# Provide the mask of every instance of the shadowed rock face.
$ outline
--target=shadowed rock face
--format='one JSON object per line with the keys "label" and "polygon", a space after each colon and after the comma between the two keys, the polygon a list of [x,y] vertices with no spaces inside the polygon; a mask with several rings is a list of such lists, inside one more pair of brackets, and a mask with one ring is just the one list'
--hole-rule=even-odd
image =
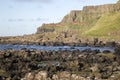
{"label": "shadowed rock face", "polygon": [[74,10],[69,13],[71,14],[66,15],[61,22],[61,23],[65,24],[63,23],[68,23],[75,22],[78,16],[80,16],[81,13],[82,15],[82,11],[76,10]]}
{"label": "shadowed rock face", "polygon": [[53,32],[55,30],[53,29],[48,29],[42,28],[44,29],[39,29],[39,32],[38,30],[37,34],[47,32]]}

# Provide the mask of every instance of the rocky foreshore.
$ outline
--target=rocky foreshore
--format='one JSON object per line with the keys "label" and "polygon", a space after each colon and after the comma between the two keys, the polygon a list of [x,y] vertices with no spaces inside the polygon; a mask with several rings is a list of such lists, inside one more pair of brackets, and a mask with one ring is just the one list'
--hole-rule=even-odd
{"label": "rocky foreshore", "polygon": [[[31,39],[30,42],[28,38],[26,41],[27,36],[26,38],[22,40],[23,37],[7,37],[9,38],[5,37],[4,38],[0,38],[0,44],[5,44],[20,45],[33,45],[48,46],[80,46],[84,47],[88,46],[93,47],[114,47],[120,44],[119,42],[115,41],[108,41],[100,40],[97,38],[93,38],[92,40],[90,39],[91,40],[88,39],[84,40],[80,39],[76,39],[76,41],[67,42],[63,41],[53,41],[55,40],[51,41],[52,40],[48,41],[50,40],[44,41],[42,41]],[[17,39],[18,38],[20,39]]]}
{"label": "rocky foreshore", "polygon": [[115,53],[111,53],[107,52],[103,53],[97,52],[83,52],[75,50],[76,51],[50,51],[32,50],[23,49],[21,50],[14,50],[10,49],[8,50],[4,50],[0,51],[0,80],[105,80],[103,79],[112,80],[119,80],[120,78],[120,48],[119,46],[115,49]]}

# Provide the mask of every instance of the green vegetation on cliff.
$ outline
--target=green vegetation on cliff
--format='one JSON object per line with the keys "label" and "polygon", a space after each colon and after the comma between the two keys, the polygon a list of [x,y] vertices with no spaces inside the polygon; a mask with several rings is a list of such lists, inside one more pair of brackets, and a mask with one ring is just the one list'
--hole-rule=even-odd
{"label": "green vegetation on cliff", "polygon": [[45,24],[40,27],[37,29],[37,33],[45,33],[49,32],[55,36],[53,37],[57,36],[63,32],[66,32],[68,34],[77,35],[77,37],[100,37],[104,38],[115,39],[119,40],[120,38],[119,36],[120,32],[120,1],[119,1],[115,4],[109,4],[94,6],[86,6],[82,9],[84,10],[74,10],[72,11],[64,17],[60,23]]}
{"label": "green vegetation on cliff", "polygon": [[92,28],[87,31],[86,30],[83,34],[91,36],[100,36],[98,37],[103,36],[117,36],[118,35],[119,37],[120,31],[120,12],[115,12],[111,13],[108,13],[103,15]]}

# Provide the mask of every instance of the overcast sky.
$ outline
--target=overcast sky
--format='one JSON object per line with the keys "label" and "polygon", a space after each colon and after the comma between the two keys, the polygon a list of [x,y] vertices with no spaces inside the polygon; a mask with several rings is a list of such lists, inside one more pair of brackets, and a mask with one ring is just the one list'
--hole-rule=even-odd
{"label": "overcast sky", "polygon": [[37,27],[38,27],[43,23],[53,23],[58,22],[68,13],[72,10],[80,10],[84,7],[82,6],[91,5],[96,5],[112,3],[116,3],[118,1],[116,0],[0,0],[0,36],[14,36],[18,35],[31,34],[36,32]]}

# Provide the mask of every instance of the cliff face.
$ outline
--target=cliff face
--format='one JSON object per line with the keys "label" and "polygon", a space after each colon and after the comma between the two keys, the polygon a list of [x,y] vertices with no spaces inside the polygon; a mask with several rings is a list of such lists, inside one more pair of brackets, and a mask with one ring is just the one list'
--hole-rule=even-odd
{"label": "cliff face", "polygon": [[67,23],[80,22],[78,23],[83,22],[90,23],[88,22],[93,21],[98,18],[102,16],[101,15],[105,14],[106,13],[116,12],[120,11],[120,5],[118,4],[106,4],[106,5],[92,6],[86,6],[82,9],[84,10],[78,11],[71,11],[70,14],[67,15],[63,18],[62,23]]}
{"label": "cliff face", "polygon": [[[120,0],[115,4],[109,4],[94,6],[86,6],[82,9],[84,10],[74,10],[72,11],[64,17],[60,23],[52,24],[47,24],[43,25],[37,29],[37,33],[46,32],[52,32],[56,31],[57,28],[59,31],[58,26],[64,27],[65,29],[66,25],[68,29],[78,29],[82,31],[87,30],[88,27],[88,29],[90,28],[96,24],[99,19],[100,19],[102,15],[109,13],[119,12],[120,10]],[[85,27],[86,29],[83,28]]]}
{"label": "cliff face", "polygon": [[77,17],[79,17],[82,12],[83,11],[76,11],[78,10],[74,11],[76,10],[72,11],[71,10],[70,14],[66,15],[61,22],[64,23],[68,23],[76,21]]}

